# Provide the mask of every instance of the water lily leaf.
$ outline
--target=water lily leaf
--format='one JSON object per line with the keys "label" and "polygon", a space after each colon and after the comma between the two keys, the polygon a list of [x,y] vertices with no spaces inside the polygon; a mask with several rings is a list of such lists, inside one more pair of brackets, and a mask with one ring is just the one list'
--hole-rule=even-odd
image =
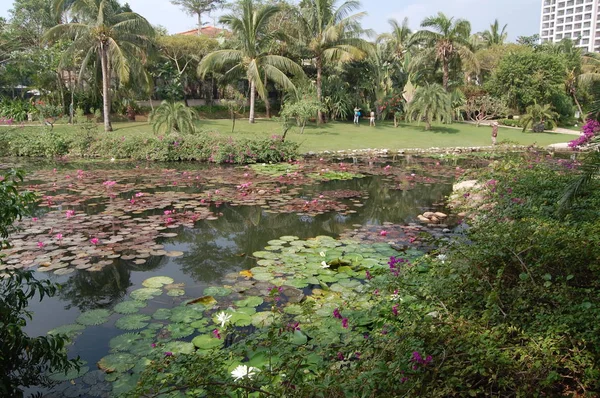
{"label": "water lily leaf", "polygon": [[248,315],[252,315],[256,313],[256,309],[253,307],[241,307],[236,309],[236,312],[243,313]]}
{"label": "water lily leaf", "polygon": [[171,333],[171,337],[176,339],[185,337],[189,336],[195,332],[195,328],[189,325],[181,323],[173,323],[167,326],[167,330]]}
{"label": "water lily leaf", "polygon": [[171,309],[161,308],[156,310],[152,317],[153,318],[157,320],[168,320],[171,315]]}
{"label": "water lily leaf", "polygon": [[284,307],[283,311],[288,314],[294,315],[298,315],[303,314],[304,311],[303,310],[302,306],[301,306],[297,304],[291,304]]}
{"label": "water lily leaf", "polygon": [[239,272],[240,275],[245,277],[250,278],[254,275],[253,274],[250,270],[244,270]]}
{"label": "water lily leaf", "polygon": [[213,337],[212,335],[204,334],[205,335],[200,335],[194,338],[191,342],[199,349],[206,350],[214,348],[221,347],[223,343],[223,340]]}
{"label": "water lily leaf", "polygon": [[147,303],[142,301],[134,300],[128,300],[117,304],[114,308],[114,311],[121,314],[133,314],[139,311],[139,309],[146,307]]}
{"label": "water lily leaf", "polygon": [[141,314],[137,314],[133,315],[128,315],[123,317],[119,319],[115,322],[115,327],[124,330],[130,330],[141,329],[148,326],[148,321],[150,320],[150,316]]}
{"label": "water lily leaf", "polygon": [[286,244],[287,242],[283,240],[279,240],[275,239],[273,240],[267,241],[268,245],[275,246],[281,246]]}
{"label": "water lily leaf", "polygon": [[299,239],[299,237],[295,236],[283,236],[279,238],[282,241],[289,242],[294,241]]}
{"label": "water lily leaf", "polygon": [[196,320],[203,318],[204,306],[180,306],[172,309],[171,314],[170,321],[176,323],[190,323]]}
{"label": "water lily leaf", "polygon": [[272,274],[268,273],[254,273],[253,279],[257,280],[258,281],[271,281],[275,278]]}
{"label": "water lily leaf", "polygon": [[185,290],[181,289],[170,289],[168,290],[167,291],[167,296],[176,297],[185,295]]}
{"label": "water lily leaf", "polygon": [[256,326],[257,327],[265,327],[269,326],[273,323],[275,319],[275,315],[273,312],[269,311],[266,311],[262,312],[257,312],[256,314],[252,315],[252,325]]}
{"label": "water lily leaf", "polygon": [[252,323],[252,319],[251,315],[242,312],[234,311],[236,312],[231,312],[231,317],[230,321],[233,325],[242,327],[247,326],[248,326]]}
{"label": "water lily leaf", "polygon": [[138,300],[142,301],[145,300],[149,300],[161,295],[162,294],[162,290],[157,288],[141,288],[131,292],[130,297],[134,299],[134,300]]}
{"label": "water lily leaf", "polygon": [[206,307],[211,307],[216,304],[217,304],[217,301],[213,296],[207,295],[194,300],[193,301],[194,305],[196,303],[198,303],[205,306]]}
{"label": "water lily leaf", "polygon": [[165,285],[171,284],[175,281],[170,277],[164,276],[155,276],[157,277],[152,277],[147,279],[142,282],[142,285],[148,288],[160,288],[164,286]]}
{"label": "water lily leaf", "polygon": [[110,311],[103,309],[96,309],[92,310],[82,313],[76,320],[76,322],[82,325],[89,326],[99,325],[107,322],[110,315]]}
{"label": "water lily leaf", "polygon": [[81,366],[79,370],[75,369],[72,369],[66,373],[62,372],[57,372],[50,375],[49,378],[54,381],[59,382],[67,381],[71,380],[76,379],[85,375],[89,370],[89,366]]}
{"label": "water lily leaf", "polygon": [[102,370],[108,373],[117,372],[125,372],[133,368],[137,360],[137,356],[127,353],[116,353],[103,357],[98,363],[98,367]]}
{"label": "water lily leaf", "polygon": [[254,296],[250,296],[245,299],[236,301],[235,304],[239,307],[256,307],[262,304],[264,301],[262,297]]}
{"label": "water lily leaf", "polygon": [[303,345],[307,343],[308,339],[306,335],[299,330],[294,330],[293,336],[291,340],[291,343],[295,345]]}
{"label": "water lily leaf", "polygon": [[276,264],[275,260],[269,259],[262,259],[257,261],[257,265],[264,266],[268,266]]}
{"label": "water lily leaf", "polygon": [[196,329],[201,330],[205,328],[208,324],[208,319],[204,318],[206,319],[203,319],[197,320],[191,323],[190,326],[195,328]]}
{"label": "water lily leaf", "polygon": [[85,328],[85,326],[81,324],[66,324],[68,325],[63,325],[53,329],[48,332],[48,334],[53,335],[62,334],[66,335],[71,339],[82,332]]}
{"label": "water lily leaf", "polygon": [[118,379],[115,380],[112,384],[112,396],[120,396],[132,390],[136,387],[140,377],[140,373],[134,373],[132,374],[120,374]]}
{"label": "water lily leaf", "polygon": [[304,288],[310,285],[306,279],[292,279],[285,282],[286,285],[291,286],[297,288]]}
{"label": "water lily leaf", "polygon": [[203,294],[206,296],[226,296],[232,293],[232,290],[228,288],[215,286],[212,286],[205,289],[204,288]]}
{"label": "water lily leaf", "polygon": [[191,354],[195,351],[195,347],[193,343],[189,342],[179,341],[172,341],[165,344],[163,348],[164,352],[171,352],[175,354]]}
{"label": "water lily leaf", "polygon": [[115,337],[110,340],[109,344],[110,348],[116,351],[129,351],[130,346],[136,341],[142,339],[141,335],[134,333],[126,333]]}

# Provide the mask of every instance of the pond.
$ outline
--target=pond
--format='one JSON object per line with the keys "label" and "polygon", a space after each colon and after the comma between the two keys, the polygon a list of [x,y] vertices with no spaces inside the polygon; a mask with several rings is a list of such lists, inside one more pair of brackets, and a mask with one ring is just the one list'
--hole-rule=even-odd
{"label": "pond", "polygon": [[[218,311],[236,306],[247,309],[236,325],[249,325],[266,298],[269,286],[286,286],[285,301],[292,303],[311,293],[312,288],[338,281],[329,269],[311,273],[265,274],[260,269],[276,266],[273,252],[290,253],[290,262],[314,262],[319,269],[319,256],[299,258],[318,242],[330,252],[320,252],[329,265],[355,248],[358,257],[366,259],[372,250],[360,249],[357,242],[377,244],[382,248],[374,261],[383,262],[400,247],[425,247],[428,236],[444,238],[458,221],[451,217],[434,226],[420,225],[416,217],[426,211],[449,213],[444,207],[445,197],[451,193],[453,182],[468,166],[438,159],[403,157],[395,161],[381,162],[326,161],[322,159],[281,165],[227,166],[223,167],[192,164],[164,164],[92,162],[24,163],[8,159],[2,166],[18,165],[28,171],[25,186],[41,195],[34,217],[18,223],[20,230],[11,236],[13,248],[6,250],[3,268],[35,268],[37,278],[47,278],[63,286],[57,296],[31,305],[34,317],[25,330],[31,335],[40,335],[52,330],[68,333],[73,339],[68,352],[87,362],[79,375],[57,376],[56,396],[106,396],[126,390],[136,383],[127,376],[119,386],[118,369],[107,376],[95,365],[110,352],[123,352],[122,344],[135,346],[139,336],[145,333],[143,343],[156,340],[190,342],[195,336],[211,330],[209,319]],[[197,298],[205,313],[203,319],[183,313],[178,327],[166,330],[160,322],[187,303]],[[111,359],[133,362],[140,360],[129,352]],[[99,367],[110,372],[116,365],[105,362]],[[344,242],[344,251],[338,248]]]}

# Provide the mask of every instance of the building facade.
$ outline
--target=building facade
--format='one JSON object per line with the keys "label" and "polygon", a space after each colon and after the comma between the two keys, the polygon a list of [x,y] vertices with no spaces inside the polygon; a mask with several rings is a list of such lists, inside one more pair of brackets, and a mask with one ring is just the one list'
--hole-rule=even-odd
{"label": "building facade", "polygon": [[541,42],[558,42],[565,38],[572,39],[577,46],[590,52],[596,52],[600,51],[600,0],[542,0],[541,17],[540,36]]}

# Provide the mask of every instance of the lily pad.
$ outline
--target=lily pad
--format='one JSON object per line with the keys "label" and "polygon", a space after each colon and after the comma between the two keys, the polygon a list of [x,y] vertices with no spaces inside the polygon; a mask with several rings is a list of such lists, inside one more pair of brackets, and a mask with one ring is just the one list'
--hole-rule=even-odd
{"label": "lily pad", "polygon": [[191,354],[195,351],[195,347],[193,343],[189,342],[179,341],[172,341],[165,344],[163,348],[164,352],[171,352],[175,354]]}
{"label": "lily pad", "polygon": [[211,295],[207,295],[194,300],[193,301],[194,303],[198,303],[204,305],[202,306],[211,307],[216,304],[217,304],[217,300],[212,296]]}
{"label": "lily pad", "polygon": [[142,282],[142,285],[148,288],[160,288],[164,286],[165,285],[171,284],[175,281],[171,278],[166,276],[158,276],[156,277],[152,277],[147,279]]}
{"label": "lily pad", "polygon": [[110,311],[103,309],[97,309],[91,310],[83,313],[76,319],[77,323],[87,326],[93,326],[102,324],[108,321],[110,315]]}
{"label": "lily pad", "polygon": [[121,314],[133,314],[138,312],[142,308],[146,307],[147,303],[143,301],[135,300],[128,300],[117,304],[114,308],[114,311]]}
{"label": "lily pad", "polygon": [[196,320],[203,318],[203,314],[204,306],[179,306],[171,310],[171,314],[170,321],[176,323],[190,323]]}
{"label": "lily pad", "polygon": [[189,325],[184,324],[180,323],[174,323],[167,326],[167,330],[171,333],[171,337],[177,339],[177,338],[181,338],[189,336],[195,332],[195,328]]}
{"label": "lily pad", "polygon": [[247,326],[248,326],[252,323],[252,319],[251,315],[241,312],[236,311],[231,313],[231,317],[230,321],[233,325],[242,327]]}
{"label": "lily pad", "polygon": [[206,296],[226,296],[232,293],[232,290],[228,288],[215,286],[212,286],[205,289],[204,290],[203,294]]}
{"label": "lily pad", "polygon": [[236,301],[235,304],[239,307],[256,307],[262,304],[264,301],[262,297],[254,296],[250,296],[245,299]]}
{"label": "lily pad", "polygon": [[81,324],[66,324],[68,325],[63,325],[53,329],[48,332],[48,334],[53,335],[62,334],[66,335],[70,338],[72,338],[77,335],[81,333],[85,328],[85,326]]}
{"label": "lily pad", "polygon": [[133,368],[137,360],[137,356],[127,353],[116,353],[103,357],[98,363],[98,367],[108,373],[117,372],[125,372]]}
{"label": "lily pad", "polygon": [[134,315],[128,315],[121,318],[116,321],[115,326],[116,327],[123,330],[130,330],[141,329],[147,326],[151,316],[140,314],[136,314]]}
{"label": "lily pad", "polygon": [[162,294],[162,290],[157,288],[141,288],[131,292],[130,297],[134,299],[135,300],[149,300],[161,295]]}
{"label": "lily pad", "polygon": [[132,344],[138,340],[143,339],[140,335],[136,333],[126,333],[115,337],[110,340],[109,344],[110,348],[116,351],[129,351]]}
{"label": "lily pad", "polygon": [[152,317],[153,318],[157,320],[168,320],[171,315],[171,309],[161,308],[156,310]]}
{"label": "lily pad", "polygon": [[279,239],[283,241],[290,242],[295,240],[299,240],[299,237],[295,236],[283,236],[279,238]]}
{"label": "lily pad", "polygon": [[222,346],[223,342],[222,340],[214,337],[212,335],[204,334],[205,335],[200,335],[194,338],[191,342],[199,349],[207,350],[210,349],[220,347]]}
{"label": "lily pad", "polygon": [[259,312],[253,315],[252,318],[252,325],[256,326],[257,327],[265,327],[270,326],[273,322],[275,318],[274,317],[274,313],[270,311],[266,311],[262,312]]}
{"label": "lily pad", "polygon": [[185,295],[185,290],[181,289],[171,289],[167,290],[167,296],[174,297],[182,296]]}

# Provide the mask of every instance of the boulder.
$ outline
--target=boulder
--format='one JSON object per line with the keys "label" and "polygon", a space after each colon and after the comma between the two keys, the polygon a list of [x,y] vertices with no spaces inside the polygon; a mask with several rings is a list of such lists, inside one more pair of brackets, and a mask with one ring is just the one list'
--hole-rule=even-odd
{"label": "boulder", "polygon": [[431,217],[435,216],[435,213],[431,212],[425,212],[424,211],[423,216],[429,219],[431,219]]}
{"label": "boulder", "polygon": [[416,217],[420,220],[419,221],[427,223],[431,222],[430,221],[427,217],[425,217],[422,215],[418,215],[418,217]]}
{"label": "boulder", "polygon": [[436,217],[440,219],[444,219],[448,217],[445,213],[440,212],[436,212],[434,213],[435,217]]}

